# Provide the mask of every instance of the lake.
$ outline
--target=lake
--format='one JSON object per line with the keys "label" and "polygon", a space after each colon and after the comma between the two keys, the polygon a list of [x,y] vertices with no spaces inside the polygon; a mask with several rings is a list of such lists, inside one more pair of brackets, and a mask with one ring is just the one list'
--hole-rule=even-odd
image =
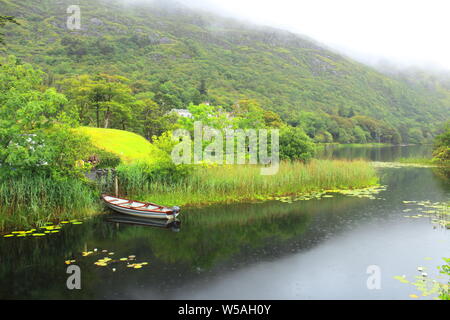
{"label": "lake", "polygon": [[[403,276],[410,281],[421,274],[416,269],[422,266],[431,280],[439,277],[438,266],[444,264],[442,258],[450,256],[450,231],[425,214],[426,206],[449,201],[450,185],[445,172],[437,168],[402,167],[398,168],[379,168],[381,183],[386,189],[371,197],[337,194],[318,200],[298,201],[271,201],[247,204],[219,205],[198,209],[184,209],[179,223],[170,225],[138,225],[141,221],[127,221],[124,217],[108,215],[94,218],[79,225],[65,225],[60,232],[42,237],[0,238],[0,299],[410,299],[412,293],[423,299],[433,299],[437,294],[423,296],[413,285],[400,282],[394,276]],[[347,148],[337,147],[327,148],[320,156],[327,158],[363,158],[376,161],[393,161],[402,157],[421,157],[430,155],[430,146],[406,146],[402,147]],[[81,290],[68,290],[66,285],[68,264],[79,266],[81,271]],[[369,285],[374,278],[377,286]]]}

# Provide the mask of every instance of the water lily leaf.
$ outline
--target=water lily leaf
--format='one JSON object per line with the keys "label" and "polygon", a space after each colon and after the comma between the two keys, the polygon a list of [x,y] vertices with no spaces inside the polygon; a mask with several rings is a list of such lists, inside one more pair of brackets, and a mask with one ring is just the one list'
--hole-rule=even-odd
{"label": "water lily leaf", "polygon": [[403,283],[410,283],[410,281],[409,281],[404,277],[406,276],[394,276],[394,280],[395,279]]}

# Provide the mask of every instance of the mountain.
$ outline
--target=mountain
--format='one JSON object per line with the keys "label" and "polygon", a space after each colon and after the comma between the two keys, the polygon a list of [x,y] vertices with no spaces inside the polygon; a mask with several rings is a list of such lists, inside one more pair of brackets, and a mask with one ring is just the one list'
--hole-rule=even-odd
{"label": "mountain", "polygon": [[[0,13],[15,16],[21,26],[9,25],[5,30],[7,44],[2,54],[14,54],[22,60],[37,65],[49,74],[48,85],[55,85],[58,80],[79,74],[106,73],[124,76],[133,80],[146,80],[152,82],[171,81],[174,95],[179,98],[173,107],[182,107],[193,100],[191,93],[201,86],[212,103],[228,107],[240,99],[256,99],[264,109],[276,112],[289,124],[303,126],[309,135],[317,140],[347,142],[379,141],[413,143],[429,141],[438,131],[442,122],[450,119],[450,86],[437,84],[430,86],[428,81],[411,81],[411,78],[385,74],[334,52],[310,39],[282,30],[249,24],[210,13],[193,10],[171,1],[156,1],[145,4],[126,5],[120,0],[76,0],[81,10],[81,29],[72,31],[67,29],[67,9],[74,0],[20,0],[0,0]],[[383,129],[373,129],[373,124]]]}

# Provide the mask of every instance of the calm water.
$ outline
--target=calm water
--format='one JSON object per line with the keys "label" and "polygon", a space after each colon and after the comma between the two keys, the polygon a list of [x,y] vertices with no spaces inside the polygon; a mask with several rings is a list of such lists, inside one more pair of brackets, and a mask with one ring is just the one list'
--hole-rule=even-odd
{"label": "calm water", "polygon": [[[403,210],[409,207],[401,201],[410,200],[449,201],[450,186],[440,170],[426,168],[385,168],[380,171],[382,182],[388,189],[380,193],[375,200],[344,196],[291,203],[271,202],[208,207],[200,210],[183,210],[180,226],[140,226],[123,223],[123,216],[110,219],[99,217],[81,224],[64,227],[61,233],[41,238],[0,238],[0,298],[65,299],[318,299],[408,299],[410,294],[420,294],[413,286],[395,281],[394,276],[405,275],[410,279],[417,275],[417,266],[425,266],[430,277],[438,276],[436,267],[443,264],[442,258],[450,255],[450,230],[435,228],[429,218],[407,219]],[[430,147],[402,147],[398,148],[367,148],[328,150],[328,156],[339,158],[364,158],[387,161],[400,157],[427,155]],[[66,287],[66,263],[67,259],[74,259],[81,270],[82,289],[70,291]],[[95,266],[94,262],[107,256],[115,259],[136,255],[136,261],[149,263],[140,269],[126,268],[126,262],[114,263],[107,267]],[[368,290],[366,283],[369,276],[366,272],[369,265],[377,265],[381,270],[381,290]],[[96,249],[97,253],[83,258],[81,253]],[[102,250],[115,253],[110,256]]]}

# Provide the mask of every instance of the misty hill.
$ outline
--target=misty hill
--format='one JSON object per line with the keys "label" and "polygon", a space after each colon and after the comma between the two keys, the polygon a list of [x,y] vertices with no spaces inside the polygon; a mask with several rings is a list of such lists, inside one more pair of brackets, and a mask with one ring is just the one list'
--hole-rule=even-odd
{"label": "misty hill", "polygon": [[[74,0],[15,1],[11,0],[0,0],[1,13],[16,16],[21,25],[7,27],[7,52],[39,66],[50,75],[48,82],[52,86],[59,79],[78,74],[107,73],[121,75],[134,80],[147,80],[153,82],[169,81],[173,84],[174,108],[179,108],[194,100],[192,93],[202,84],[211,103],[227,107],[244,97],[258,100],[265,109],[275,111],[290,124],[303,126],[309,135],[319,141],[362,142],[353,138],[355,130],[373,131],[372,140],[378,135],[378,140],[388,142],[425,142],[435,134],[442,122],[450,118],[450,87],[437,82],[430,86],[430,81],[412,81],[408,78],[386,75],[331,51],[313,41],[292,33],[271,28],[255,26],[203,12],[194,11],[168,1],[156,1],[151,4],[127,6],[116,0],[77,0],[81,8],[81,30],[69,31],[66,26],[67,8]],[[375,123],[384,129],[375,134],[371,127]]]}

